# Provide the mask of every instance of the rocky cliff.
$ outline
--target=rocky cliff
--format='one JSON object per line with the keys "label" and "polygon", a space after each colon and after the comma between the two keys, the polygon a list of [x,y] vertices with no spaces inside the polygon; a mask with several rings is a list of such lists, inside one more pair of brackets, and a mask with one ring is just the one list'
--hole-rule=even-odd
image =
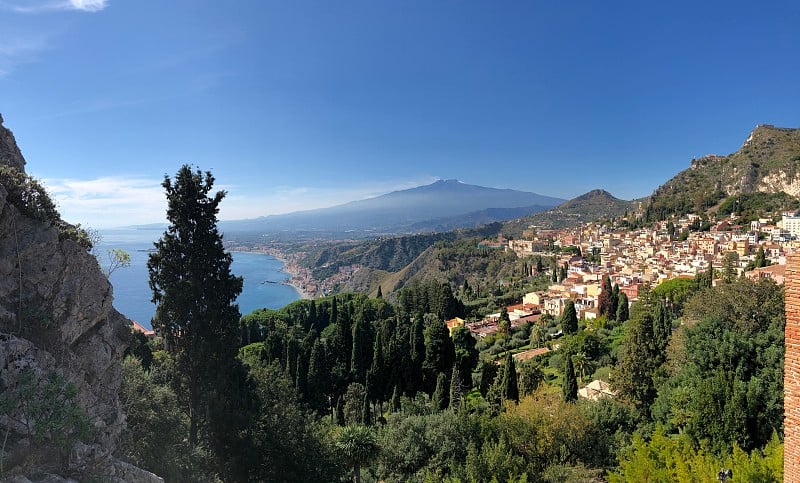
{"label": "rocky cliff", "polygon": [[673,214],[697,213],[713,208],[722,200],[730,196],[757,193],[785,193],[792,196],[800,196],[800,129],[775,127],[771,125],[759,125],[752,131],[739,150],[727,156],[709,155],[692,160],[689,168],[681,172],[658,188],[649,199],[648,214],[652,218],[664,218]]}
{"label": "rocky cliff", "polygon": [[158,481],[158,477],[113,460],[112,455],[125,424],[125,416],[118,397],[123,353],[129,344],[131,322],[113,308],[112,288],[85,242],[78,229],[63,222],[36,183],[24,175],[25,162],[11,132],[0,125],[0,282],[0,452],[0,479],[13,477],[22,482],[26,475],[48,473],[81,478],[104,475],[104,481]]}

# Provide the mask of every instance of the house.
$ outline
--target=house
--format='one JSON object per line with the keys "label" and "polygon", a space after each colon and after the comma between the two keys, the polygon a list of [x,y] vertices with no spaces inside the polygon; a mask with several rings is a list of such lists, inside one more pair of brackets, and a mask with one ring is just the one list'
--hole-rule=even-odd
{"label": "house", "polygon": [[609,384],[599,379],[591,382],[584,387],[578,390],[578,396],[582,398],[594,401],[604,397],[610,397],[612,398],[616,396],[616,392],[612,390]]}
{"label": "house", "polygon": [[155,337],[155,331],[147,329],[136,321],[132,321],[132,329],[139,332],[143,333],[146,337],[151,338]]}
{"label": "house", "polygon": [[770,266],[754,269],[748,272],[745,272],[745,276],[749,279],[756,280],[767,278],[772,279],[776,284],[780,285],[784,283],[785,277],[786,265],[770,265]]}
{"label": "house", "polygon": [[455,317],[455,318],[445,321],[446,324],[450,334],[452,335],[453,331],[458,327],[463,327],[465,324],[465,320],[458,317]]}

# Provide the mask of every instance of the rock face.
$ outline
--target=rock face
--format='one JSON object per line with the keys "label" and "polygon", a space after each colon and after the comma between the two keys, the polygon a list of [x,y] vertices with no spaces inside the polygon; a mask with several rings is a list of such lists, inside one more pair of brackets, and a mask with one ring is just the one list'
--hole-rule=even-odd
{"label": "rock face", "polygon": [[[113,460],[112,456],[119,436],[125,425],[125,416],[118,395],[121,378],[121,360],[129,342],[131,322],[112,307],[112,288],[93,255],[73,240],[59,235],[60,230],[51,224],[27,217],[8,197],[8,187],[0,183],[0,429],[8,435],[2,458],[4,474],[0,478],[52,472],[83,478],[95,475],[116,475],[118,466],[131,474],[135,471]],[[70,385],[77,391],[73,399],[88,418],[90,430],[81,442],[71,441],[57,451],[32,435],[37,421],[34,410],[22,403],[24,390],[31,385],[31,375],[35,385],[49,377],[60,377],[64,387]],[[23,170],[25,163],[10,131],[0,126],[0,164]],[[57,402],[45,407],[44,411],[58,410],[60,400],[58,394],[50,396]],[[111,477],[112,481],[127,481],[122,478]]]}
{"label": "rock face", "polygon": [[16,141],[11,131],[4,127],[2,115],[0,115],[0,164],[7,165],[15,168],[20,171],[24,171],[25,161],[16,143]]}

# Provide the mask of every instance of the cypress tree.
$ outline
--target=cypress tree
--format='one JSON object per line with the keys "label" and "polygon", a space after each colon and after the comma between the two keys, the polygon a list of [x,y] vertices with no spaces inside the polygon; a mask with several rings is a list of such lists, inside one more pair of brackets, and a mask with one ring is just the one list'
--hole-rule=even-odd
{"label": "cypress tree", "polygon": [[575,301],[569,300],[566,304],[564,311],[561,318],[561,322],[562,330],[567,334],[573,334],[577,333],[578,329],[578,321],[577,314],[574,302]]}
{"label": "cypress tree", "polygon": [[353,328],[352,341],[351,373],[356,381],[363,381],[367,371],[372,361],[372,355],[369,324],[362,316],[357,316],[355,324]]}
{"label": "cypress tree", "polygon": [[498,372],[498,368],[496,364],[486,361],[481,361],[480,366],[480,381],[479,390],[482,396],[486,398]]}
{"label": "cypress tree", "polygon": [[618,301],[618,305],[616,317],[617,322],[621,323],[627,321],[629,318],[629,304],[627,295],[623,292],[620,292]]}
{"label": "cypress tree", "polygon": [[424,321],[422,315],[416,315],[413,320],[411,329],[409,333],[410,338],[411,372],[412,379],[406,389],[410,394],[414,394],[423,387],[423,365],[425,358],[425,348]]}
{"label": "cypress tree", "polygon": [[611,285],[610,279],[608,275],[604,275],[602,279],[602,284],[601,291],[598,297],[598,308],[600,315],[605,316],[610,319],[609,314],[613,289]]}
{"label": "cypress tree", "polygon": [[434,390],[437,382],[438,374],[442,373],[446,374],[450,372],[454,363],[455,356],[454,345],[449,335],[449,331],[443,321],[434,319],[430,321],[424,332],[425,346],[425,359],[422,364],[423,372],[423,380],[426,390],[430,394]]}
{"label": "cypress tree", "polygon": [[658,301],[655,306],[653,320],[653,335],[655,351],[661,361],[665,360],[666,356],[666,349],[671,337],[672,319],[670,312],[662,301]]}
{"label": "cypress tree", "polygon": [[572,402],[577,400],[577,396],[578,386],[571,354],[567,353],[565,357],[566,359],[566,364],[564,378],[564,383],[562,388],[564,400],[566,402]]}
{"label": "cypress tree", "polygon": [[609,309],[608,320],[615,320],[618,309],[619,297],[619,284],[614,284],[611,296],[609,302]]}
{"label": "cypress tree", "polygon": [[517,402],[519,401],[519,393],[517,375],[515,363],[512,354],[508,353],[504,362],[502,394],[503,400],[511,400]]}
{"label": "cypress tree", "polygon": [[382,299],[383,296],[381,287],[379,284],[376,296],[376,298],[381,299]]}
{"label": "cypress tree", "polygon": [[458,410],[461,404],[461,400],[464,389],[463,383],[458,364],[454,364],[450,380],[450,395],[449,393],[450,407],[454,410]]}
{"label": "cypress tree", "polygon": [[148,257],[149,284],[153,294],[152,301],[157,307],[152,326],[159,331],[176,357],[178,369],[187,383],[187,399],[189,419],[189,445],[194,448],[211,412],[209,406],[211,400],[223,400],[230,394],[226,388],[235,382],[237,345],[239,341],[239,309],[235,302],[242,289],[242,278],[234,276],[230,269],[233,257],[223,249],[222,236],[217,230],[217,216],[219,205],[226,193],[220,190],[211,196],[214,180],[210,172],[192,171],[188,165],[183,165],[173,180],[166,176],[163,182],[168,204],[166,216],[170,225],[155,245],[156,251]]}
{"label": "cypress tree", "polygon": [[309,362],[307,381],[307,386],[309,390],[309,397],[312,407],[318,410],[327,409],[327,401],[326,397],[330,392],[330,379],[329,372],[326,361],[325,348],[321,340],[317,339],[313,345]]}
{"label": "cypress tree", "polygon": [[448,407],[449,399],[448,395],[449,393],[449,383],[445,374],[440,372],[436,379],[436,385],[431,399],[434,407],[439,410],[443,410]]}

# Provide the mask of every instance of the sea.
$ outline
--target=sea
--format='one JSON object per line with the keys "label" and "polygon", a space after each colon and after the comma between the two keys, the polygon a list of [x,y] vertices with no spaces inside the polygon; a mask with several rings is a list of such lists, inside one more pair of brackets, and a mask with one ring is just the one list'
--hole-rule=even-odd
{"label": "sea", "polygon": [[[100,230],[102,239],[96,246],[94,250],[102,268],[109,266],[108,249],[121,249],[130,254],[131,262],[130,266],[116,269],[110,276],[110,281],[113,286],[114,300],[113,305],[118,311],[147,328],[151,328],[151,320],[155,313],[155,306],[151,303],[152,293],[148,284],[147,260],[154,243],[164,232],[159,230],[137,229]],[[302,297],[293,286],[286,284],[291,276],[284,271],[284,263],[270,255],[245,252],[232,252],[233,260],[231,269],[234,274],[243,277],[243,289],[237,300],[240,310],[243,315],[260,308],[278,309]]]}

